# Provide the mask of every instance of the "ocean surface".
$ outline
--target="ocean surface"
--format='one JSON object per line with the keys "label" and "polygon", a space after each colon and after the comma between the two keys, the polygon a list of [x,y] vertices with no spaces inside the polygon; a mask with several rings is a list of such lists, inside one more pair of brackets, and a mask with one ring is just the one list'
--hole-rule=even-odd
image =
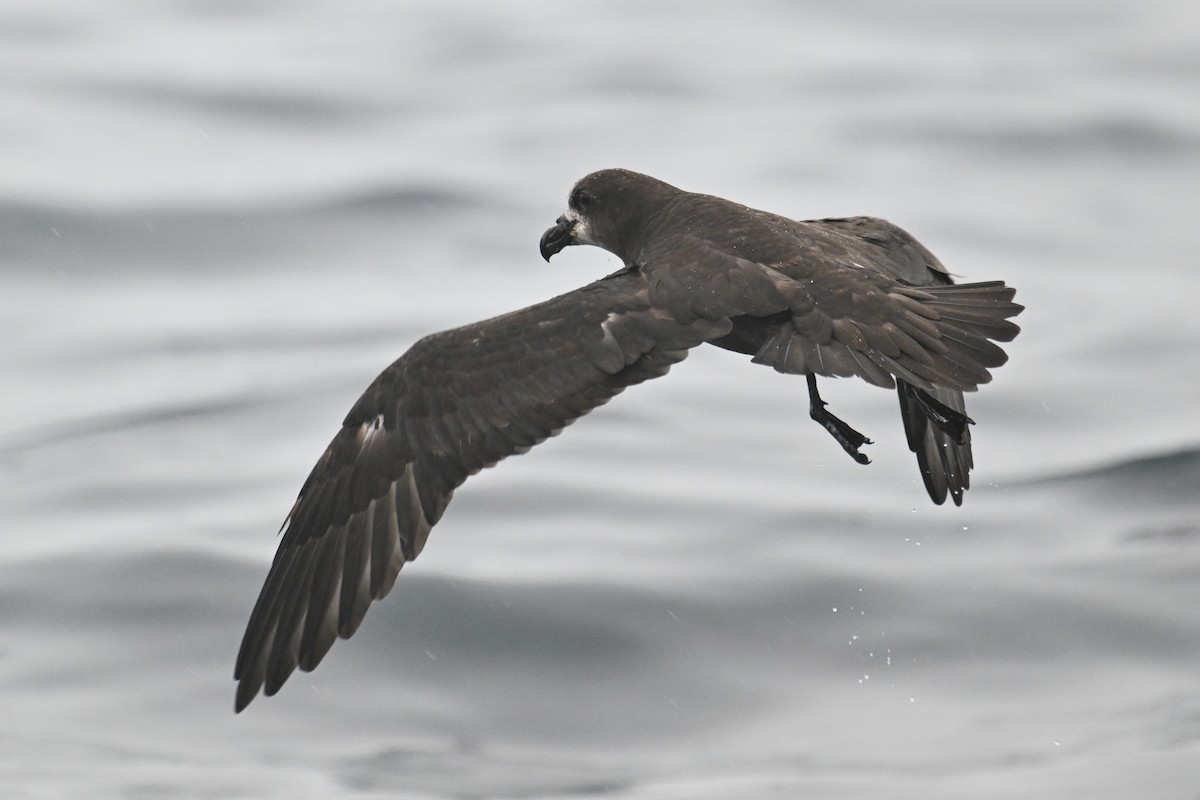
{"label": "ocean surface", "polygon": [[[0,11],[0,798],[120,798],[921,798],[1200,798],[1200,9],[1180,0],[554,3],[5,0]],[[874,440],[871,466],[857,466],[808,417],[804,382],[703,347],[662,380],[634,388],[543,445],[469,480],[393,593],[319,668],[234,716],[232,666],[242,632],[299,485],[365,384],[421,335],[531,304],[613,271],[615,259],[594,248],[573,248],[546,265],[536,249],[577,177],[615,165],[798,218],[872,213],[910,229],[964,280],[1006,279],[1027,307],[1008,364],[969,402],[977,466],[963,509],[931,505],[905,443],[894,396],[856,381],[825,382],[832,409]]]}

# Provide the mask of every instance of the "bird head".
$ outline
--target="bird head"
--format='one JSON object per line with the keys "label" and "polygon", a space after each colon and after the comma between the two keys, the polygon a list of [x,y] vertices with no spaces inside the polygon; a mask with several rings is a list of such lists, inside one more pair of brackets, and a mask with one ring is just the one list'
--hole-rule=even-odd
{"label": "bird head", "polygon": [[609,251],[631,264],[639,248],[644,223],[671,197],[680,193],[678,189],[654,178],[624,169],[605,169],[590,174],[579,180],[570,191],[567,209],[543,235],[540,241],[540,252],[547,261],[555,254],[572,245],[594,245]]}

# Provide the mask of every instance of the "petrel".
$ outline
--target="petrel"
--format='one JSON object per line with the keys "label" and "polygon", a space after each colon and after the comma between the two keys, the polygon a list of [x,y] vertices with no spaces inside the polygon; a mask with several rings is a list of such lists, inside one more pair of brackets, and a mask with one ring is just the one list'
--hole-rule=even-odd
{"label": "petrel", "polygon": [[1007,357],[997,344],[1016,337],[1014,290],[1000,281],[955,284],[939,260],[905,231],[879,218],[861,217],[798,221],[715,197],[687,192],[651,177],[618,168],[591,173],[573,186],[566,210],[540,240],[546,260],[569,245],[597,245],[621,258],[623,268],[587,286],[525,309],[422,338],[375,379],[357,402],[305,481],[284,523],[282,540],[249,621],[235,665],[237,712],[260,692],[273,696],[295,669],[314,670],[337,638],[353,635],[371,602],[387,596],[403,564],[417,557],[456,489],[467,477],[509,455],[526,451],[629,386],[663,375],[694,347],[706,342],[807,380],[810,415],[860,464],[869,460],[859,449],[872,441],[829,411],[817,391],[817,377],[858,377],[877,386],[897,389],[905,432],[932,501],[961,503],[973,463],[963,392],[976,390]]}

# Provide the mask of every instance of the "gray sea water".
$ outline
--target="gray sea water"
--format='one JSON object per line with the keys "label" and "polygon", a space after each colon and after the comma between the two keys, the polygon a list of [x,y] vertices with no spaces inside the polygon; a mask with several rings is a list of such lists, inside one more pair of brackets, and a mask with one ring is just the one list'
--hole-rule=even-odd
{"label": "gray sea water", "polygon": [[[0,7],[0,782],[3,798],[1120,798],[1200,798],[1200,10],[1166,0],[552,3],[6,0]],[[872,466],[856,466],[808,418],[804,384],[715,349],[697,351],[665,379],[632,389],[548,443],[469,480],[391,596],[321,666],[234,716],[231,670],[239,639],[299,485],[363,386],[421,335],[536,302],[613,271],[613,258],[587,247],[542,263],[536,245],[580,175],[616,165],[795,217],[878,214],[905,226],[966,280],[1006,279],[1028,307],[1010,361],[968,405],[976,421],[976,481],[962,509],[930,505],[904,442],[894,397],[860,383],[826,382],[832,407],[875,440]]]}

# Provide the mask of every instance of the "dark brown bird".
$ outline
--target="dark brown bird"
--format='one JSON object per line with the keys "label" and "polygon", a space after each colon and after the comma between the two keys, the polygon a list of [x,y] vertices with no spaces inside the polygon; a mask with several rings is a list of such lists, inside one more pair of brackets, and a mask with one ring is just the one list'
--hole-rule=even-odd
{"label": "dark brown bird", "polygon": [[811,414],[859,464],[869,462],[859,448],[871,441],[827,410],[817,391],[816,376],[861,378],[877,386],[897,389],[908,445],[916,454],[926,488],[935,503],[961,503],[973,461],[963,392],[976,390],[1007,357],[995,343],[1016,337],[1014,290],[999,281],[955,285],[941,263],[905,231],[881,219],[861,217],[800,222],[707,195],[689,193],[645,175],[613,168],[588,175],[572,188],[566,211],[540,240],[545,259],[573,244],[596,244],[621,258],[625,267],[598,281],[538,305],[421,339],[369,386],[309,475],[284,525],[282,540],[245,632],[235,669],[238,712],[263,688],[272,696],[295,669],[314,670],[337,637],[351,637],[371,602],[387,595],[404,563],[417,557],[456,489],[469,475],[542,441],[627,387],[661,375],[703,342],[752,356],[752,361],[807,377]]}

